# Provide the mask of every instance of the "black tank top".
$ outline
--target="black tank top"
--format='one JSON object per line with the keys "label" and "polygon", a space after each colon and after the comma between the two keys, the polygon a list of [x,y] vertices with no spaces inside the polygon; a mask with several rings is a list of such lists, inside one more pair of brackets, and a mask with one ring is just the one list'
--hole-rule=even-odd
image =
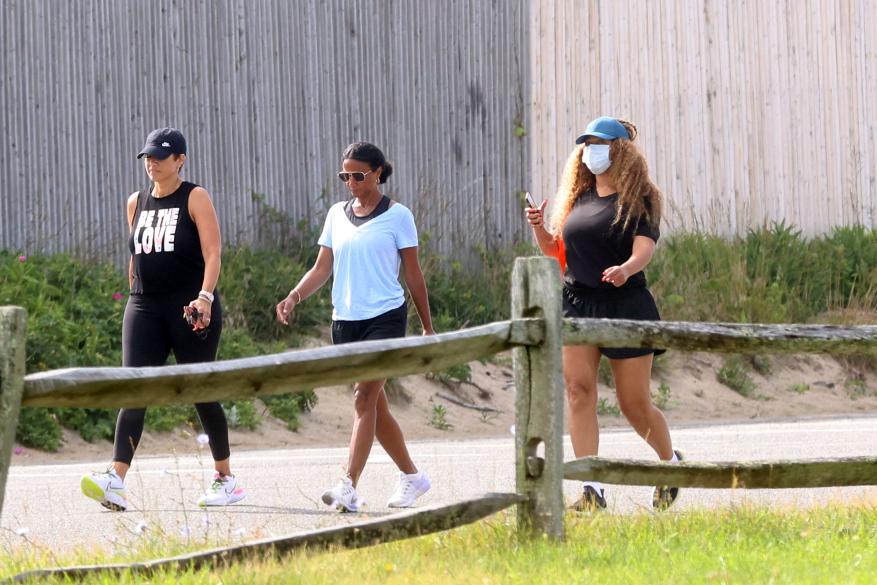
{"label": "black tank top", "polygon": [[133,261],[133,279],[130,294],[161,294],[187,290],[191,290],[193,295],[199,291],[202,285],[205,265],[197,228],[188,211],[189,196],[197,185],[184,181],[174,193],[158,198],[152,196],[152,187],[143,190],[138,193],[132,231],[129,237],[129,248]]}

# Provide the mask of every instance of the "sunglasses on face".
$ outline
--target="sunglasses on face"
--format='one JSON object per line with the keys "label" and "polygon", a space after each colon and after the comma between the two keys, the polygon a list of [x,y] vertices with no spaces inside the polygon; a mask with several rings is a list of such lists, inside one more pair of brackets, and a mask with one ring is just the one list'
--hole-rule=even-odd
{"label": "sunglasses on face", "polygon": [[364,173],[362,172],[339,172],[338,176],[341,181],[347,183],[351,178],[357,182],[362,182],[368,174],[372,173],[374,171],[369,171]]}

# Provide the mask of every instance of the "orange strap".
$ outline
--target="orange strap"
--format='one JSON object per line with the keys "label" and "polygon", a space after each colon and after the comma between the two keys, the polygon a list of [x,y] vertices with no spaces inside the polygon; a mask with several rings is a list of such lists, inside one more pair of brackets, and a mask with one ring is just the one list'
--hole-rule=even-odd
{"label": "orange strap", "polygon": [[557,259],[560,265],[562,275],[565,271],[566,267],[566,259],[564,242],[562,237],[555,239],[557,246],[557,252],[554,258]]}

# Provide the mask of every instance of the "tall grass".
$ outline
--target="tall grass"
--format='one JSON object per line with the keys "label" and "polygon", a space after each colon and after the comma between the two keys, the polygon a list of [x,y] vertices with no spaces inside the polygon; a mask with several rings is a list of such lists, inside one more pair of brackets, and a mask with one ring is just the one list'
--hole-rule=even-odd
{"label": "tall grass", "polygon": [[664,318],[677,320],[779,323],[786,322],[809,322],[825,317],[827,312],[872,312],[877,310],[877,232],[860,226],[837,228],[825,235],[808,239],[792,227],[780,223],[729,241],[703,233],[677,234],[660,244],[647,273]]}
{"label": "tall grass", "polygon": [[[238,583],[269,584],[292,583],[336,584],[411,583],[444,585],[450,583],[504,584],[557,583],[618,583],[641,584],[668,583],[871,583],[877,567],[877,511],[872,505],[847,506],[836,505],[803,511],[747,506],[721,510],[695,510],[682,513],[619,515],[605,513],[568,517],[566,542],[520,541],[510,516],[499,516],[458,530],[352,551],[298,553],[281,560],[251,560],[212,570],[161,573],[150,578],[151,584]],[[88,550],[64,557],[31,555],[26,547],[12,551],[0,577],[52,563],[81,563],[141,560],[179,551],[180,547],[165,540],[145,540],[144,546],[111,557]],[[114,577],[88,578],[83,583],[139,583],[144,577],[127,575],[118,580]]]}

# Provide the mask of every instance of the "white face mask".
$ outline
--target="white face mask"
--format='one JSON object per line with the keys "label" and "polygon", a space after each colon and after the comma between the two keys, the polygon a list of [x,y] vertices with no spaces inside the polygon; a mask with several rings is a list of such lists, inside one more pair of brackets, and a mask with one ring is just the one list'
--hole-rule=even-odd
{"label": "white face mask", "polygon": [[593,144],[585,147],[583,151],[582,161],[596,176],[607,171],[611,164],[609,155],[610,145],[606,144]]}

